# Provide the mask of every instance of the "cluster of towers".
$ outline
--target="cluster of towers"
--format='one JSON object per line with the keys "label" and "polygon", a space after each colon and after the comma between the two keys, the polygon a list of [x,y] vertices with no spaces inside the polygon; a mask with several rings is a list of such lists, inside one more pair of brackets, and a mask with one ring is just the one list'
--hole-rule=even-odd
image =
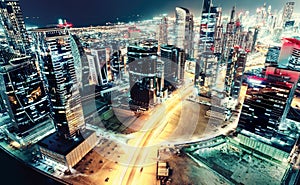
{"label": "cluster of towers", "polygon": [[[60,162],[60,160],[52,156],[60,156],[68,167],[72,166],[77,162],[94,146],[96,139],[95,134],[85,129],[85,124],[81,101],[81,96],[79,90],[80,86],[85,86],[80,81],[86,74],[86,70],[80,76],[75,68],[75,63],[85,63],[81,61],[83,55],[82,49],[78,43],[78,39],[70,34],[68,28],[52,28],[38,29],[31,31],[32,41],[29,40],[22,14],[18,0],[6,0],[1,1],[0,14],[4,30],[9,47],[1,49],[0,78],[0,91],[2,107],[9,112],[12,124],[6,125],[8,135],[22,145],[27,145],[39,141],[41,153],[46,156]],[[69,142],[78,144],[71,147],[76,150],[76,157],[70,156],[70,161],[64,156],[69,155],[70,147]],[[80,151],[75,149],[79,147]]]}
{"label": "cluster of towers", "polygon": [[[240,85],[241,85],[241,78],[243,74],[245,65],[247,58],[247,53],[253,50],[256,40],[258,32],[258,28],[254,28],[254,30],[244,30],[239,18],[236,17],[235,6],[232,10],[229,20],[225,28],[222,20],[222,9],[219,7],[214,7],[211,0],[204,0],[200,28],[200,35],[198,52],[198,56],[196,61],[195,84],[198,87],[199,95],[211,97],[213,91],[224,92],[226,93],[227,97],[238,97]],[[226,76],[220,76],[219,72],[224,65],[226,68]],[[216,87],[216,82],[225,78],[224,86]]]}

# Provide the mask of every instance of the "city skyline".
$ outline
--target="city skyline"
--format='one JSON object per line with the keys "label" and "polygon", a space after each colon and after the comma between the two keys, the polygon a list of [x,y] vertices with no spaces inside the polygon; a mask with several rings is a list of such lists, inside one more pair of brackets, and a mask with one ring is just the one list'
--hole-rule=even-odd
{"label": "city skyline", "polygon": [[[268,184],[272,185],[287,184],[300,184],[300,14],[294,13],[298,6],[295,1],[277,1],[247,2],[213,0],[193,1],[189,0],[141,1],[118,0],[101,2],[95,0],[63,2],[45,0],[42,4],[33,0],[29,3],[24,0],[0,0],[0,23],[3,28],[0,39],[0,149],[46,177],[65,184],[84,185],[125,185],[140,184],[144,185],[219,184]],[[12,184],[24,184],[5,177],[0,177]],[[34,184],[43,185],[43,181],[37,180]],[[38,24],[37,29],[27,24]],[[35,177],[28,177],[24,183]],[[3,167],[11,166],[10,161]],[[94,23],[99,26],[89,26]]]}
{"label": "city skyline", "polygon": [[[103,25],[108,22],[116,23],[120,21],[125,22],[140,20],[151,19],[155,16],[166,13],[170,16],[175,16],[174,11],[176,6],[181,6],[189,9],[193,13],[195,17],[199,17],[201,14],[203,0],[166,0],[162,1],[156,0],[150,2],[146,0],[139,1],[137,0],[122,0],[106,1],[88,0],[84,3],[78,0],[73,1],[45,0],[41,1],[37,0],[31,0],[27,1],[21,0],[20,2],[24,16],[25,22],[30,25],[37,26],[44,26],[50,24],[56,24],[59,18],[66,19],[71,22],[77,27],[78,26]],[[272,5],[272,11],[274,10],[281,11],[283,7],[282,4],[290,1],[286,0],[259,0],[254,3],[251,1],[243,1],[231,0],[225,2],[221,0],[214,0],[212,5],[222,7],[224,15],[229,15],[233,5],[236,6],[237,11],[250,11],[250,14],[254,14],[257,7],[262,7],[265,2],[267,6]],[[300,3],[295,3],[295,13],[300,13]],[[50,9],[52,11],[46,11]]]}

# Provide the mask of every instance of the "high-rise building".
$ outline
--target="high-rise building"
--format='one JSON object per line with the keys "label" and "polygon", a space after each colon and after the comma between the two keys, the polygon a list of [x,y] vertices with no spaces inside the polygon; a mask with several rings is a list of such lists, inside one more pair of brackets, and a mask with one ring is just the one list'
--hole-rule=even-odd
{"label": "high-rise building", "polygon": [[285,5],[282,16],[282,26],[285,26],[286,22],[289,21],[292,17],[294,9],[295,2],[287,2]]}
{"label": "high-rise building", "polygon": [[33,143],[40,139],[44,136],[54,131],[54,126],[49,117],[49,102],[42,83],[41,78],[34,64],[34,59],[30,56],[21,57],[12,53],[1,51],[0,56],[1,59],[0,64],[0,96],[5,109],[8,113],[11,119],[11,124],[6,127],[10,138],[18,142],[22,145]]}
{"label": "high-rise building", "polygon": [[121,59],[124,57],[121,57],[121,51],[118,51],[114,53],[113,54],[110,60],[110,65],[111,73],[112,77],[111,77],[113,81],[115,81],[122,78],[123,71],[124,67],[124,61]]}
{"label": "high-rise building", "polygon": [[49,28],[47,29],[38,29],[33,31],[33,35],[38,52],[39,50],[38,57],[39,63],[43,76],[43,78],[51,104],[51,113],[57,128],[58,133],[66,138],[70,138],[76,135],[80,130],[85,128],[81,100],[81,98],[77,81],[77,76],[74,65],[74,59],[71,44],[71,37],[67,29]]}
{"label": "high-rise building", "polygon": [[127,49],[128,63],[129,69],[128,74],[129,72],[130,92],[131,100],[130,104],[132,109],[136,109],[140,108],[147,109],[151,106],[156,105],[157,87],[157,57],[157,45],[149,45],[148,47],[134,46],[129,46]]}
{"label": "high-rise building", "polygon": [[162,45],[161,48],[161,58],[164,59],[168,59],[168,61],[165,61],[164,64],[165,64],[164,69],[164,73],[165,79],[169,79],[167,80],[175,84],[183,82],[184,78],[184,76],[186,57],[185,52],[181,49],[172,45]]}
{"label": "high-rise building", "polygon": [[38,143],[40,152],[43,157],[54,161],[70,168],[77,164],[97,143],[97,138],[95,132],[87,129],[85,129],[85,123],[79,89],[79,85],[77,82],[77,76],[74,64],[73,49],[71,41],[72,37],[67,28],[48,28],[44,29],[37,29],[32,31],[32,35],[35,41],[36,49],[38,51],[37,56],[48,96],[50,100],[51,115],[55,123],[57,132],[53,133],[42,140]]}
{"label": "high-rise building", "polygon": [[199,87],[199,92],[198,94],[209,97],[211,96],[212,89],[215,87],[218,73],[218,57],[214,55],[215,54],[211,51],[206,51],[208,52],[203,52],[201,53],[199,61],[200,61],[200,65],[196,65],[196,71],[198,68],[201,69],[197,79],[196,78],[196,83]]}
{"label": "high-rise building", "polygon": [[6,125],[7,133],[8,136],[22,145],[27,145],[37,141],[54,131],[54,126],[49,117],[49,104],[39,72],[36,67],[34,58],[31,55],[30,45],[21,10],[20,5],[18,0],[2,0],[0,3],[0,16],[1,22],[9,48],[1,48],[0,55],[0,88],[1,104],[9,114],[12,124]]}
{"label": "high-rise building", "polygon": [[290,69],[299,71],[300,69],[299,57],[300,45],[300,39],[299,37],[295,37],[293,38],[283,38],[282,41],[282,45],[278,61],[278,66],[281,67],[286,67]]}
{"label": "high-rise building", "polygon": [[102,48],[98,49],[91,49],[91,55],[94,56],[95,62],[95,67],[97,79],[98,84],[95,85],[100,85],[100,86],[104,85],[108,83],[108,74],[107,63],[109,60],[109,58],[107,58],[107,49],[105,48]]}
{"label": "high-rise building", "polygon": [[10,46],[14,53],[21,54],[29,54],[31,49],[25,25],[24,20],[20,6],[19,0],[4,0],[0,1],[0,16],[2,24],[2,26],[8,42],[9,47]]}
{"label": "high-rise building", "polygon": [[234,46],[235,42],[235,37],[236,37],[235,33],[236,31],[235,14],[235,8],[234,6],[231,12],[231,15],[230,20],[227,24],[226,33],[224,35],[223,52],[222,50],[223,58],[226,62],[230,54],[231,50]]}
{"label": "high-rise building", "polygon": [[72,54],[74,58],[74,65],[76,73],[78,86],[82,89],[87,86],[89,85],[89,66],[86,54],[82,45],[80,41],[78,36],[74,35],[73,34],[70,38],[72,51]]}
{"label": "high-rise building", "polygon": [[241,144],[254,151],[279,161],[287,160],[297,138],[292,138],[288,135],[281,132],[280,129],[280,125],[285,122],[287,114],[289,110],[296,86],[294,83],[284,82],[278,82],[256,77],[248,77],[249,84],[246,95],[237,129],[239,134],[238,137]]}
{"label": "high-rise building", "polygon": [[200,34],[198,52],[198,56],[196,60],[195,73],[195,85],[199,87],[199,94],[206,95],[211,95],[211,90],[215,85],[216,80],[217,76],[218,64],[218,58],[221,52],[223,47],[222,42],[223,38],[222,33],[223,28],[221,22],[221,16],[222,12],[221,8],[217,7],[213,7],[212,0],[203,0],[203,7],[201,16],[200,27]]}
{"label": "high-rise building", "polygon": [[159,25],[158,26],[158,35],[157,33],[158,46],[168,44],[168,18],[165,16],[163,16],[160,21]]}
{"label": "high-rise building", "polygon": [[232,79],[232,81],[230,89],[230,96],[235,99],[238,99],[239,97],[242,84],[243,77],[245,69],[247,58],[247,53],[243,50],[238,50],[236,55],[238,55],[234,59],[233,73],[231,77]]}
{"label": "high-rise building", "polygon": [[[212,50],[214,46],[216,28],[219,21],[220,23],[221,9],[218,7],[213,7],[212,1],[210,0],[204,0],[202,12],[201,16],[200,29],[199,51],[199,55],[202,52],[207,52],[208,50]],[[220,29],[216,31],[221,31]],[[221,24],[218,25],[221,26]]]}
{"label": "high-rise building", "polygon": [[268,51],[266,57],[265,63],[265,67],[272,66],[278,66],[278,61],[280,53],[281,47],[276,46],[272,46],[268,48]]}
{"label": "high-rise building", "polygon": [[186,52],[188,58],[192,58],[194,55],[194,40],[193,42],[194,37],[194,33],[193,31],[194,27],[194,23],[193,16],[189,10],[185,8],[181,7],[176,7],[175,12],[176,19],[175,24],[175,30],[176,44],[175,42],[176,47],[178,47],[182,49]]}
{"label": "high-rise building", "polygon": [[294,39],[293,42],[293,49],[288,60],[288,68],[291,69],[295,70],[300,71],[300,40],[296,39]]}

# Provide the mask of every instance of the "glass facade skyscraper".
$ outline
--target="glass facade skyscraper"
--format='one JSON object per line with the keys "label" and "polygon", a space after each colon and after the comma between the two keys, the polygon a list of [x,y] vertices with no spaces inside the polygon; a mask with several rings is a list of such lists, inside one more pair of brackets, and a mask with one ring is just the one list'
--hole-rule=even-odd
{"label": "glass facade skyscraper", "polygon": [[8,53],[2,51],[1,54],[2,61],[0,65],[0,94],[4,103],[4,105],[10,116],[11,120],[16,132],[21,133],[25,132],[31,129],[39,123],[45,121],[49,113],[49,106],[47,97],[45,93],[44,88],[40,76],[35,67],[33,63],[33,59],[29,56],[25,57],[17,57],[16,55]]}
{"label": "glass facade skyscraper", "polygon": [[3,0],[1,1],[0,2],[0,16],[3,26],[4,32],[6,36],[9,47],[10,46],[14,53],[21,54],[29,54],[30,52],[30,45],[24,21],[22,12],[20,7],[19,0]]}
{"label": "glass facade skyscraper", "polygon": [[176,16],[175,27],[175,31],[176,41],[175,43],[176,47],[183,49],[186,52],[187,56],[193,58],[194,48],[194,42],[193,37],[194,39],[194,33],[193,31],[194,27],[194,23],[193,16],[189,10],[185,8],[181,7],[176,7],[175,16]]}
{"label": "glass facade skyscraper", "polygon": [[72,54],[71,41],[71,37],[67,29],[53,28],[47,29],[38,29],[33,31],[33,35],[37,46],[39,63],[43,76],[43,78],[51,104],[51,113],[57,128],[58,133],[64,136],[67,138],[75,136],[80,130],[85,128],[81,99],[74,65],[74,59]]}

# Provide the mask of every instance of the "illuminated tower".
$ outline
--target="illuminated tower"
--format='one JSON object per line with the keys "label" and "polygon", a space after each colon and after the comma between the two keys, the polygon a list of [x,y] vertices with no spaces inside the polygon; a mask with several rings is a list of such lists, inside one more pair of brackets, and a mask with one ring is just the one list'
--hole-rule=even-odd
{"label": "illuminated tower", "polygon": [[131,100],[130,105],[133,110],[138,110],[139,108],[146,109],[156,104],[157,80],[157,46],[151,44],[147,46],[128,46],[127,51],[129,71],[130,94]]}
{"label": "illuminated tower", "polygon": [[30,45],[28,37],[26,30],[24,21],[22,13],[19,2],[19,0],[3,0],[1,1],[0,2],[0,16],[4,31],[5,34],[7,38],[8,44],[14,52],[14,53],[19,54],[29,54],[30,52]]}
{"label": "illuminated tower", "polygon": [[252,150],[254,153],[257,152],[279,161],[287,160],[297,138],[292,138],[291,135],[283,133],[280,128],[282,124],[285,124],[286,117],[290,107],[292,98],[293,98],[296,86],[295,83],[273,81],[266,79],[253,76],[248,78],[248,87],[241,113],[237,129],[238,135],[237,137],[240,143],[247,148]]}
{"label": "illuminated tower", "polygon": [[54,131],[54,126],[52,122],[49,122],[49,103],[39,74],[34,63],[34,59],[30,56],[20,57],[17,55],[3,51],[0,51],[0,94],[2,102],[11,119],[11,125],[7,125],[8,136],[22,145],[33,143],[44,136],[49,132]]}
{"label": "illuminated tower", "polygon": [[67,29],[49,28],[47,29],[38,29],[33,31],[36,47],[39,52],[38,55],[39,63],[43,76],[43,78],[51,104],[51,113],[57,128],[58,133],[66,138],[70,138],[77,135],[79,131],[84,129],[85,126],[82,108],[77,80],[77,76],[74,65],[74,59],[71,44],[71,37]]}
{"label": "illuminated tower", "polygon": [[168,20],[166,16],[163,16],[158,26],[159,26],[158,31],[158,46],[159,46],[163,44],[168,44]]}
{"label": "illuminated tower", "polygon": [[22,145],[27,145],[31,143],[34,143],[46,135],[54,131],[54,126],[49,117],[49,103],[39,72],[36,67],[34,58],[30,54],[30,46],[19,2],[18,0],[2,0],[0,3],[0,14],[1,22],[9,48],[1,48],[0,53],[0,96],[1,104],[8,113],[12,124],[6,126],[8,137]]}
{"label": "illuminated tower", "polygon": [[285,5],[282,16],[282,26],[284,26],[286,22],[290,20],[292,17],[294,9],[295,2],[287,2]]}
{"label": "illuminated tower", "polygon": [[185,56],[186,56],[184,51],[183,50],[172,45],[165,45],[161,46],[161,58],[164,59],[169,59],[170,61],[165,62],[165,66],[164,68],[165,74],[165,78],[175,83],[182,82],[183,82],[184,78],[184,68],[186,60]]}
{"label": "illuminated tower", "polygon": [[185,51],[188,57],[193,57],[193,38],[194,32],[193,34],[194,25],[193,16],[188,9],[181,7],[176,7],[175,16],[176,16],[175,29],[176,42],[175,45]]}
{"label": "illuminated tower", "polygon": [[233,7],[231,14],[230,21],[227,25],[226,32],[224,36],[224,40],[223,51],[223,57],[226,62],[229,55],[230,51],[233,46],[234,48],[235,34],[236,29],[235,18],[235,7]]}
{"label": "illuminated tower", "polygon": [[102,86],[108,83],[108,78],[107,59],[108,61],[106,54],[107,51],[106,48],[101,48],[99,49],[91,49],[91,55],[94,56],[95,61],[95,65],[97,80],[98,83],[96,85]]}
{"label": "illuminated tower", "polygon": [[71,36],[73,37],[70,37],[72,52],[72,54],[74,58],[74,63],[77,79],[78,86],[84,90],[84,86],[85,87],[89,85],[89,66],[87,58],[87,56],[81,43],[78,36],[74,35]]}
{"label": "illuminated tower", "polygon": [[[222,25],[220,24],[218,26],[218,22],[220,23],[221,9],[217,7],[213,7],[211,0],[203,0],[203,7],[201,16],[200,29],[200,35],[198,56],[196,61],[195,76],[195,85],[199,87],[199,94],[209,95],[212,87],[214,87],[217,75],[218,67],[218,61],[217,56],[221,53],[222,43]],[[216,51],[214,47],[216,43]]]}

